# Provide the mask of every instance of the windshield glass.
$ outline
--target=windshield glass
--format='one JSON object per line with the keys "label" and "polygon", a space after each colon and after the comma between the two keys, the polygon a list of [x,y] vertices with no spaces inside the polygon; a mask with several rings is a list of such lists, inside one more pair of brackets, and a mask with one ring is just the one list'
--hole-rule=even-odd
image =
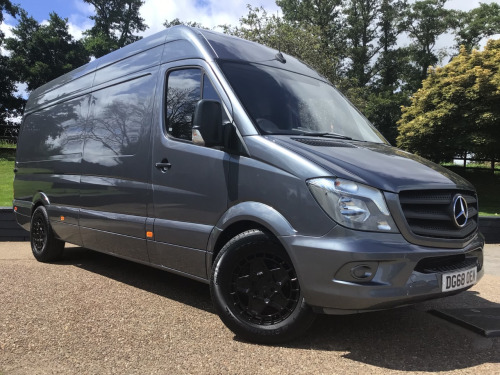
{"label": "windshield glass", "polygon": [[219,65],[248,113],[262,134],[284,134],[329,136],[380,143],[385,143],[384,139],[362,114],[331,85],[316,79],[288,71],[258,64],[240,63],[221,61]]}

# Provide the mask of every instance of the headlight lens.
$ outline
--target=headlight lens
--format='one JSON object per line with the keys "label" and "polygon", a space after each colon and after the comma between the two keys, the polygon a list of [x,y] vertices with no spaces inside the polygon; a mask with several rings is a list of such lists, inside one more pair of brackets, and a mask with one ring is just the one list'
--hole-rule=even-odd
{"label": "headlight lens", "polygon": [[319,204],[328,215],[338,223],[350,228],[369,231],[389,232],[396,233],[398,230],[390,214],[383,195],[380,190],[374,188],[366,185],[338,178],[317,178],[307,181],[308,187]]}

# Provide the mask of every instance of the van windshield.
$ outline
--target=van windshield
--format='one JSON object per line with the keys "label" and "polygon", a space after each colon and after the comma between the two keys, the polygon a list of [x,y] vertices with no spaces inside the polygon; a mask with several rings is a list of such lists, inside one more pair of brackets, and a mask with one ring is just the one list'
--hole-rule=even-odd
{"label": "van windshield", "polygon": [[280,134],[322,136],[357,140],[380,143],[387,143],[380,134],[358,110],[337,90],[328,83],[300,74],[280,69],[253,63],[240,63],[224,61],[219,61],[219,65],[248,113],[262,134]]}

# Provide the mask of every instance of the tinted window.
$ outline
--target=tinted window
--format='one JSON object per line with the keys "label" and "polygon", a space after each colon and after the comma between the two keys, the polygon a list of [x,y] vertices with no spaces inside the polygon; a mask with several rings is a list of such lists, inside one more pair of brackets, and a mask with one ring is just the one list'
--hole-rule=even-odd
{"label": "tinted window", "polygon": [[385,142],[364,116],[351,105],[334,87],[323,81],[289,71],[256,64],[248,64],[228,62],[220,62],[222,69],[243,105],[254,122],[263,134],[296,134],[319,133],[335,133],[355,139],[374,142]]}
{"label": "tinted window", "polygon": [[192,118],[196,104],[201,98],[201,71],[198,69],[184,69],[170,72],[168,78],[166,113],[166,118],[167,132],[174,137],[182,139],[191,140]]}
{"label": "tinted window", "polygon": [[218,94],[208,78],[200,69],[194,68],[184,69],[171,71],[168,75],[166,110],[166,124],[168,134],[176,138],[187,140],[192,140],[192,124],[193,116],[196,104],[201,98],[220,101]]}

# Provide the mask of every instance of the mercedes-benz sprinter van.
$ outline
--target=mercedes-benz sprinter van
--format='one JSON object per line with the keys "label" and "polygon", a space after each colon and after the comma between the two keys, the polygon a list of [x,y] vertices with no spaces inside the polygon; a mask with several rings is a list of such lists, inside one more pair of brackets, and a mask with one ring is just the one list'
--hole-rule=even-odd
{"label": "mercedes-benz sprinter van", "polygon": [[483,237],[478,231],[478,205],[475,187],[449,170],[394,147],[322,76],[295,58],[255,43],[210,31],[181,26],[170,28],[95,60],[33,91],[28,99],[17,148],[14,207],[18,224],[30,231],[33,254],[41,262],[58,260],[67,242],[180,274],[210,284],[214,306],[224,323],[240,337],[258,342],[275,343],[292,339],[309,328],[316,313],[344,314],[383,309],[453,294],[473,286],[483,275]]}

